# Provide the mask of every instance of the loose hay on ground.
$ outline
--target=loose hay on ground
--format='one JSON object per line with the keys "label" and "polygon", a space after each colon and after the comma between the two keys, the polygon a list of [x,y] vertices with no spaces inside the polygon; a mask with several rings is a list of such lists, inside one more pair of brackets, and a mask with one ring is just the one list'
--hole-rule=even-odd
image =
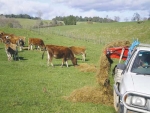
{"label": "loose hay on ground", "polygon": [[66,96],[64,97],[65,99],[70,101],[73,102],[91,102],[96,104],[99,103],[104,104],[111,105],[113,104],[112,97],[113,93],[112,95],[112,90],[108,90],[111,88],[110,86],[106,88],[102,87],[97,88],[95,87],[90,87],[87,86],[83,87],[84,88],[74,90],[70,95],[71,96]]}
{"label": "loose hay on ground", "polygon": [[[99,103],[113,106],[113,90],[111,84],[110,86],[109,77],[109,73],[111,65],[111,63],[108,58],[105,54],[104,51],[108,48],[115,47],[119,47],[130,46],[130,42],[128,41],[116,41],[118,42],[113,42],[104,47],[104,48],[101,54],[100,61],[100,69],[98,70],[96,75],[99,86],[99,88],[93,87],[88,87],[86,86],[80,89],[77,89],[72,92],[70,96],[63,97],[66,99],[73,102],[86,102]],[[82,71],[88,70],[86,68],[90,66],[87,64],[81,64],[79,67],[80,70],[81,68],[81,72]]]}
{"label": "loose hay on ground", "polygon": [[77,68],[82,72],[97,72],[97,70],[96,66],[92,64],[90,65],[86,63],[81,63]]}

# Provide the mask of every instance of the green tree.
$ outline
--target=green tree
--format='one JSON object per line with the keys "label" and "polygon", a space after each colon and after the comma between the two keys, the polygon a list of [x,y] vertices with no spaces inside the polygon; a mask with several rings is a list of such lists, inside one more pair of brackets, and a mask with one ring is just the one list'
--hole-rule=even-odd
{"label": "green tree", "polygon": [[65,25],[76,25],[76,17],[72,15],[71,15],[67,17],[64,17],[63,22],[64,20]]}
{"label": "green tree", "polygon": [[134,13],[132,20],[133,21],[140,21],[140,14],[136,13]]}

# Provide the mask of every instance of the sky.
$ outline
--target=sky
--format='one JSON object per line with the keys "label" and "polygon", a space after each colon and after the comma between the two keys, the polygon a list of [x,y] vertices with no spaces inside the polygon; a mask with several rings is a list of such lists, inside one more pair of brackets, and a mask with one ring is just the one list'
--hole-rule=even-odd
{"label": "sky", "polygon": [[107,17],[113,19],[114,19],[115,16],[120,17],[120,21],[125,21],[125,19],[131,20],[135,12],[136,13],[140,14],[140,17],[143,18],[148,18],[150,14],[150,0],[0,0],[0,14],[27,14],[34,17],[38,17],[40,13],[43,20],[51,20],[57,16],[61,16],[62,17],[71,15],[76,16],[82,16],[82,18],[87,17],[100,17],[104,18]]}

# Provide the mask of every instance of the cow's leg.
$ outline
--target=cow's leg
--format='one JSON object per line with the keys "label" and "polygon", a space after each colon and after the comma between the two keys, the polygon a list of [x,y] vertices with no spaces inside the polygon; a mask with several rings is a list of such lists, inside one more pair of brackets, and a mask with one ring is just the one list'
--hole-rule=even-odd
{"label": "cow's leg", "polygon": [[13,55],[11,53],[9,56],[9,61],[12,61],[13,59]]}
{"label": "cow's leg", "polygon": [[82,54],[82,61],[86,62],[85,61],[85,54]]}
{"label": "cow's leg", "polygon": [[41,47],[40,46],[36,47],[39,48],[37,49],[41,51]]}
{"label": "cow's leg", "polygon": [[11,54],[7,54],[8,60],[9,62],[12,58]]}
{"label": "cow's leg", "polygon": [[17,55],[13,54],[13,60],[17,61],[16,60],[16,56]]}
{"label": "cow's leg", "polygon": [[30,47],[32,51],[33,49],[33,45],[31,43]]}
{"label": "cow's leg", "polygon": [[63,58],[62,60],[62,64],[61,67],[63,67],[65,61],[67,68],[68,66],[68,64],[67,59]]}
{"label": "cow's leg", "polygon": [[49,63],[50,57],[49,52],[47,50],[47,64],[49,67]]}
{"label": "cow's leg", "polygon": [[50,54],[47,50],[47,65],[49,66],[50,63],[52,67],[53,66],[54,66],[52,62],[53,56],[52,58],[52,54],[51,56]]}
{"label": "cow's leg", "polygon": [[36,45],[35,44],[35,49],[38,50],[38,46]]}
{"label": "cow's leg", "polygon": [[13,55],[12,56],[13,60],[17,61],[16,60],[16,52],[15,52],[11,54]]}
{"label": "cow's leg", "polygon": [[61,67],[63,67],[64,63],[64,62],[65,61],[63,57]]}
{"label": "cow's leg", "polygon": [[21,46],[21,50],[23,51],[23,46]]}
{"label": "cow's leg", "polygon": [[9,56],[8,59],[9,62],[11,60],[11,56]]}
{"label": "cow's leg", "polygon": [[30,45],[31,47],[30,43],[28,46],[28,50],[30,50]]}
{"label": "cow's leg", "polygon": [[19,54],[18,56],[18,51],[16,51],[16,56],[20,62]]}
{"label": "cow's leg", "polygon": [[11,59],[11,55],[7,50],[5,47],[5,51],[7,55],[8,61],[12,60]]}
{"label": "cow's leg", "polygon": [[23,49],[23,46],[20,46],[20,51],[24,50]]}
{"label": "cow's leg", "polygon": [[63,68],[63,64],[64,64],[62,60],[61,68],[62,66]]}
{"label": "cow's leg", "polygon": [[66,65],[68,68],[68,61],[66,61]]}
{"label": "cow's leg", "polygon": [[54,67],[53,63],[52,62],[53,57],[50,57],[50,62],[52,67],[53,66]]}

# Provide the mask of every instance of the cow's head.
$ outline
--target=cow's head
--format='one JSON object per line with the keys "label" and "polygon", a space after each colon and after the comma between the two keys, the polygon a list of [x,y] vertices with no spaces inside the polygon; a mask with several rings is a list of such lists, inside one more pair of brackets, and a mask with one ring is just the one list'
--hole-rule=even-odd
{"label": "cow's head", "polygon": [[72,63],[75,67],[77,64],[77,58],[75,56],[72,60]]}
{"label": "cow's head", "polygon": [[19,47],[20,46],[24,46],[24,42],[23,39],[19,39],[18,42]]}
{"label": "cow's head", "polygon": [[4,42],[6,44],[10,44],[11,43],[10,39],[5,39]]}
{"label": "cow's head", "polygon": [[6,39],[9,39],[9,36],[5,36]]}

